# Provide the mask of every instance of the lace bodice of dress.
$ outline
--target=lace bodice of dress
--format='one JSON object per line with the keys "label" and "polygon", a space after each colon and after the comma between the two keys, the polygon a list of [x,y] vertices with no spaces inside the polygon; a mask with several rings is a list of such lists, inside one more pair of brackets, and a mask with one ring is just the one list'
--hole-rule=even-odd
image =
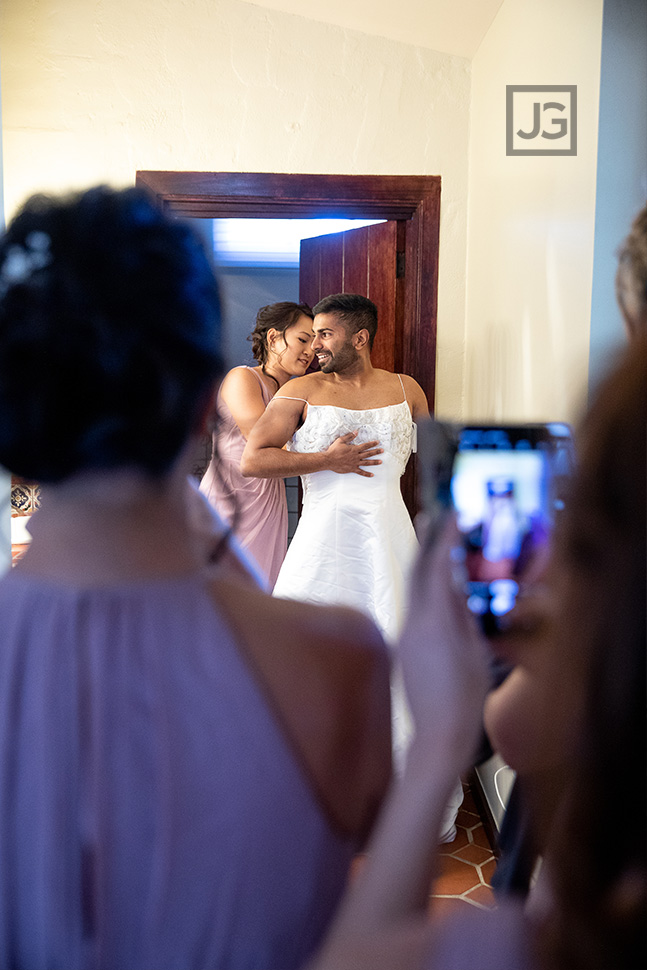
{"label": "lace bodice of dress", "polygon": [[331,405],[318,405],[308,404],[307,418],[288,443],[288,450],[300,452],[316,452],[326,450],[335,439],[348,432],[358,431],[355,443],[378,440],[386,455],[390,455],[395,461],[400,476],[403,472],[412,450],[414,427],[409,406],[405,400],[397,404],[363,410],[348,409]]}

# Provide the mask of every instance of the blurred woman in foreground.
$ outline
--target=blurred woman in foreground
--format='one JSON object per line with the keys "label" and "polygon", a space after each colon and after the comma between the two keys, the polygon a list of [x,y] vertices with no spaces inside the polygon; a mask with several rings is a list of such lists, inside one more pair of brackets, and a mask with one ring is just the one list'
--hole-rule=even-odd
{"label": "blurred woman in foreground", "polygon": [[368,831],[387,782],[390,762],[388,661],[382,640],[370,622],[348,610],[316,608],[275,600],[227,571],[205,571],[205,536],[190,527],[186,477],[221,375],[218,287],[204,252],[188,227],[161,214],[142,192],[99,188],[66,199],[32,198],[0,238],[0,464],[42,485],[42,506],[32,519],[33,542],[23,558],[0,585],[0,967],[250,970],[299,967],[317,945],[345,885],[350,862]]}
{"label": "blurred woman in foreground", "polygon": [[646,965],[647,864],[645,846],[646,577],[647,345],[640,335],[601,388],[585,422],[579,446],[580,461],[558,535],[545,589],[523,604],[497,648],[517,663],[514,672],[486,699],[486,727],[507,762],[524,773],[537,843],[543,847],[543,865],[526,905],[504,900],[493,913],[466,909],[449,920],[427,917],[442,809],[452,777],[470,766],[486,689],[486,645],[473,626],[459,585],[452,577],[457,536],[453,523],[448,524],[438,548],[424,551],[413,587],[410,614],[399,648],[417,733],[403,778],[394,789],[380,818],[366,864],[342,907],[325,947],[310,969],[485,970],[635,970]]}

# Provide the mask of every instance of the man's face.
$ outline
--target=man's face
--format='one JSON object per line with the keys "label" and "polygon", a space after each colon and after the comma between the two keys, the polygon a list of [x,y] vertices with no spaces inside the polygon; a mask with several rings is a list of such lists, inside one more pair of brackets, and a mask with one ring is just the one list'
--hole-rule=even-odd
{"label": "man's face", "polygon": [[353,344],[353,336],[335,313],[322,313],[315,315],[313,324],[314,338],[311,347],[317,357],[321,371],[325,373],[340,373],[357,362],[359,356]]}

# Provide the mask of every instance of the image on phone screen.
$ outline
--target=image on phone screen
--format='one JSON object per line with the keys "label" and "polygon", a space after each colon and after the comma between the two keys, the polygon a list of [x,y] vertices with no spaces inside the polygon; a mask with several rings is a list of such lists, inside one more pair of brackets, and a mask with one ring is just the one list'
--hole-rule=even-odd
{"label": "image on phone screen", "polygon": [[463,429],[454,462],[451,485],[452,501],[457,513],[458,526],[464,539],[468,602],[470,610],[483,618],[487,632],[495,632],[498,617],[503,616],[513,608],[521,583],[530,581],[544,564],[552,525],[554,508],[551,486],[550,450],[546,442],[534,442],[528,437],[517,437],[505,429],[472,429]]}

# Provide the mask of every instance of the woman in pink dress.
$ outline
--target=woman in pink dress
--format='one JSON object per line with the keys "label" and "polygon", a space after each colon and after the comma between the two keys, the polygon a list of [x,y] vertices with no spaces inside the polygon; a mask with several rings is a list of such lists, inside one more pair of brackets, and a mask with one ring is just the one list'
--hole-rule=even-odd
{"label": "woman in pink dress", "polygon": [[258,362],[257,367],[239,366],[229,371],[222,383],[217,400],[217,427],[213,435],[213,456],[200,485],[200,490],[209,500],[224,521],[230,525],[241,546],[250,554],[266,576],[272,589],[287,550],[288,517],[284,481],[280,479],[244,478],[240,470],[240,460],[250,431],[276,391],[292,377],[304,375],[313,359],[311,347],[313,314],[308,304],[280,302],[260,308],[251,337],[254,357]]}

